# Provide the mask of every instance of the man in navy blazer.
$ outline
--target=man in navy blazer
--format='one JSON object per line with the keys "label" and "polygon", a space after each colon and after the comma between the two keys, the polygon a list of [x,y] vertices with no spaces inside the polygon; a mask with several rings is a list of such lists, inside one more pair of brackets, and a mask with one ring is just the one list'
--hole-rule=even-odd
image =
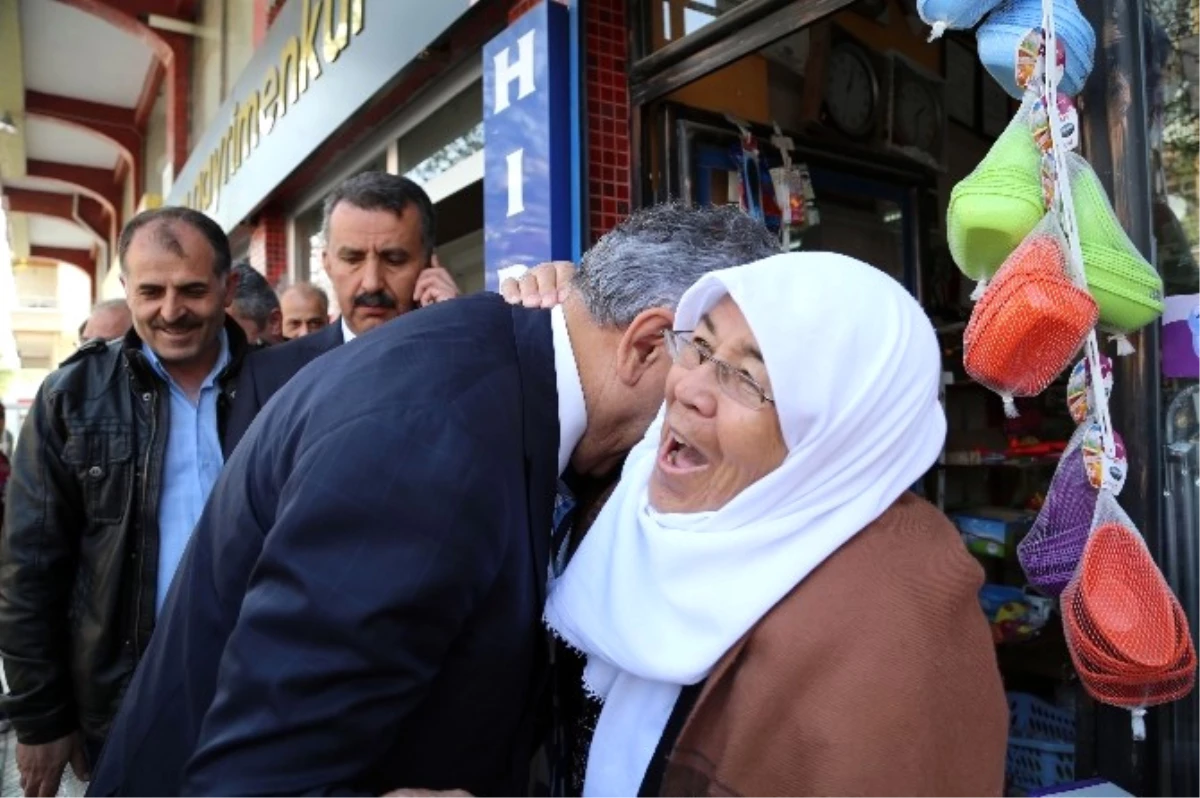
{"label": "man in navy blazer", "polygon": [[568,465],[580,473],[610,473],[648,426],[659,406],[670,359],[662,340],[682,291],[707,271],[759,259],[778,250],[768,231],[734,209],[668,205],[639,212],[602,239],[585,257],[564,305],[549,311],[513,307],[491,294],[468,297],[403,316],[357,342],[320,356],[283,387],[234,452],[209,501],[167,598],[160,622],[110,732],[88,793],[108,795],[239,795],[379,793],[402,787],[516,796],[526,788],[546,647],[540,621],[549,571],[552,510],[559,478]]}
{"label": "man in navy blazer", "polygon": [[427,194],[418,184],[406,178],[381,172],[366,172],[353,176],[334,189],[325,200],[322,235],[326,245],[321,257],[343,315],[337,322],[312,335],[254,352],[243,364],[223,443],[226,460],[268,400],[303,367],[320,355],[415,308],[458,297],[458,289],[449,273],[439,265],[433,251],[435,239],[435,211]]}

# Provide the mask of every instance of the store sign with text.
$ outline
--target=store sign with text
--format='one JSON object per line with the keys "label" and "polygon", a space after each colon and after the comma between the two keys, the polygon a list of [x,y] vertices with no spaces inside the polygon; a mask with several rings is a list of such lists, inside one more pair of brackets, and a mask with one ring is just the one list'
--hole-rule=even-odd
{"label": "store sign with text", "polygon": [[166,204],[182,204],[206,212],[228,230],[237,225],[361,107],[385,87],[469,7],[468,0],[411,3],[392,0],[289,0],[282,8],[225,104],[200,140],[173,185]]}
{"label": "store sign with text", "polygon": [[485,153],[484,192],[486,288],[496,290],[503,277],[516,274],[543,261],[570,258],[571,244],[569,42],[567,9],[558,3],[545,1],[516,20],[509,28],[486,45],[483,52]]}

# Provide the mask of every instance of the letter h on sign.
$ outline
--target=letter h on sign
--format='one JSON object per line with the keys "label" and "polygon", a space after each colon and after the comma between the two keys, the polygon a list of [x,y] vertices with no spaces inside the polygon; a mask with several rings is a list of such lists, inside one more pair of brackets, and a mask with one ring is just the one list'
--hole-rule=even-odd
{"label": "letter h on sign", "polygon": [[544,0],[485,46],[483,56],[484,75],[485,245],[486,288],[496,290],[501,279],[543,261],[569,258],[571,241],[570,154],[567,9],[559,3]]}

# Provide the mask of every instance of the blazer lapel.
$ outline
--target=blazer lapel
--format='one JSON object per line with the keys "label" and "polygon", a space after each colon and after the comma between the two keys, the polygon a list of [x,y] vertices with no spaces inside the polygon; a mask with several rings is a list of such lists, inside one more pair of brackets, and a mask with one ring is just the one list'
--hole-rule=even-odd
{"label": "blazer lapel", "polygon": [[553,522],[553,511],[557,480],[557,453],[559,442],[558,415],[558,401],[549,311],[532,311],[517,307],[512,309],[514,335],[521,381],[523,412],[523,434],[527,488],[527,511],[530,522],[531,548],[534,557],[536,590],[539,602],[544,603],[547,589],[550,541]]}

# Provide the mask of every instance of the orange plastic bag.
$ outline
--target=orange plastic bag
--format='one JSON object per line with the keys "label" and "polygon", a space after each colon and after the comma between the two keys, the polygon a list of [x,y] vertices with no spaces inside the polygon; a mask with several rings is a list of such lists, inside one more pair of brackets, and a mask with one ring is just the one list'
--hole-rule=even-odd
{"label": "orange plastic bag", "polygon": [[1086,290],[1067,275],[1066,246],[1056,220],[1048,215],[1006,260],[974,308],[964,335],[964,366],[969,376],[1003,396],[1007,414],[1016,415],[1012,397],[1038,395],[1070,364],[1098,320],[1098,307]]}
{"label": "orange plastic bag", "polygon": [[1197,657],[1184,611],[1150,555],[1140,534],[1108,490],[1100,492],[1092,531],[1074,578],[1060,597],[1066,638],[1075,667],[1088,693],[1101,702],[1141,712],[1145,707],[1181,699],[1192,691],[1196,676]]}

